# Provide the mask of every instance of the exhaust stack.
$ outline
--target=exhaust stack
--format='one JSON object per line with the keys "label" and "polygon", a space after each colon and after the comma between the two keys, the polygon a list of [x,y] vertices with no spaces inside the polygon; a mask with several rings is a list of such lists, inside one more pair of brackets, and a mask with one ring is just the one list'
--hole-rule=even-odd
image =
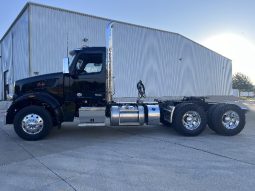
{"label": "exhaust stack", "polygon": [[111,103],[113,98],[112,99],[113,93],[113,63],[112,65],[113,59],[113,33],[113,26],[115,22],[110,22],[112,23],[109,23],[106,29],[106,99],[107,103]]}

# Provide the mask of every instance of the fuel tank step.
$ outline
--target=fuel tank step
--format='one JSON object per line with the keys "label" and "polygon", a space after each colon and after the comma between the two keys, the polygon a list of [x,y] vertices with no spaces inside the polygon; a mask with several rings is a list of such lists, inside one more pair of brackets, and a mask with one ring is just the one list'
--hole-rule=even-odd
{"label": "fuel tank step", "polygon": [[81,123],[77,125],[80,127],[101,127],[105,126],[105,123]]}

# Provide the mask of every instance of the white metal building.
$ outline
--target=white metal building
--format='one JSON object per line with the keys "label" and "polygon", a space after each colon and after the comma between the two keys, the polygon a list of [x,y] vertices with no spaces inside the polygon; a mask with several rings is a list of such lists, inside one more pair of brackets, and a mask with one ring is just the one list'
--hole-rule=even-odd
{"label": "white metal building", "polygon": [[[179,34],[164,31],[117,21],[114,31],[113,48],[114,46],[114,56],[113,56],[116,97],[136,96],[137,92],[133,81],[137,82],[141,79],[145,83],[147,94],[151,96],[198,96],[221,95],[230,95],[232,91],[232,66],[230,60],[206,48]],[[5,92],[11,91],[15,80],[42,74],[62,71],[62,59],[68,55],[67,51],[81,47],[83,38],[89,39],[88,46],[106,46],[105,33],[106,27],[112,20],[89,15],[33,3],[27,3],[21,12],[0,41],[0,77],[3,81],[0,85],[0,100],[4,99]],[[136,65],[136,73],[128,69],[130,64]],[[165,80],[165,76],[170,77]],[[165,85],[161,85],[163,81]]]}

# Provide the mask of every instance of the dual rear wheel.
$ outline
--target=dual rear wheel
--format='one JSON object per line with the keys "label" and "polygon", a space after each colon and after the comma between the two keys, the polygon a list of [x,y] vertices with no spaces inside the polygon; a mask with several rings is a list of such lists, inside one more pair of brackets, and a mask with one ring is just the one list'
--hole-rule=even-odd
{"label": "dual rear wheel", "polygon": [[173,120],[173,128],[179,133],[188,136],[196,136],[203,132],[207,124],[214,131],[218,134],[227,136],[231,136],[236,135],[242,131],[245,125],[245,115],[241,108],[235,105],[231,104],[218,104],[212,105],[206,113],[202,107],[196,104],[192,103],[182,103],[177,105],[174,113]]}
{"label": "dual rear wheel", "polygon": [[233,136],[239,134],[243,129],[245,125],[245,115],[241,108],[236,105],[232,104],[218,104],[214,106],[213,106],[209,109],[208,114],[210,119],[210,123],[208,123],[208,126],[214,131],[218,134],[228,136]]}
{"label": "dual rear wheel", "polygon": [[207,119],[206,114],[203,108],[195,104],[191,103],[182,103],[178,105],[177,104],[175,111],[174,110],[173,123],[173,127],[177,132],[186,136],[196,136],[200,134],[205,128],[207,123]]}

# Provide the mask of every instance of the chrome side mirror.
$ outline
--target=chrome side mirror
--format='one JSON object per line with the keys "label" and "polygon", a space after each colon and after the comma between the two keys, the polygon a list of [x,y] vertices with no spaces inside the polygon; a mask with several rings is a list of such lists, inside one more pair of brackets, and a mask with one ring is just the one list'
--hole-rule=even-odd
{"label": "chrome side mirror", "polygon": [[63,72],[64,74],[68,74],[69,72],[69,58],[67,57],[68,58],[64,58],[63,61]]}

